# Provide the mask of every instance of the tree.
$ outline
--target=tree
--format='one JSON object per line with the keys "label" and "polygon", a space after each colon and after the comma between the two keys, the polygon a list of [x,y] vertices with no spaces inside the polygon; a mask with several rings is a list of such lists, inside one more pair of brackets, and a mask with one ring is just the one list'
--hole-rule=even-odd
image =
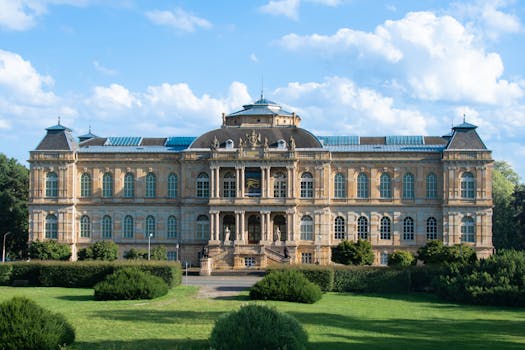
{"label": "tree", "polygon": [[164,246],[157,246],[151,250],[151,259],[154,260],[167,260],[167,248]]}
{"label": "tree", "polygon": [[418,259],[422,261],[426,264],[460,263],[462,264],[475,262],[477,258],[474,249],[467,245],[463,245],[445,246],[442,241],[436,240],[429,241],[425,246],[418,249]]}
{"label": "tree", "polygon": [[497,161],[494,163],[493,178],[493,201],[494,205],[493,214],[493,244],[496,249],[508,249],[512,248],[517,249],[522,248],[523,241],[520,234],[519,225],[515,218],[516,212],[514,194],[516,189],[519,185],[519,175],[512,169],[511,165],[503,161]]}
{"label": "tree", "polygon": [[53,240],[40,242],[39,240],[31,243],[30,250],[30,254],[31,258],[35,259],[46,260],[68,260],[71,256],[71,247],[67,244],[59,243]]}
{"label": "tree", "polygon": [[388,260],[388,266],[397,267],[406,267],[415,264],[416,260],[414,256],[411,252],[407,251],[396,250],[391,254],[389,255]]}
{"label": "tree", "polygon": [[332,249],[332,261],[338,263],[346,265],[371,265],[374,261],[374,256],[370,242],[360,239],[356,242],[351,242],[347,240],[343,240],[340,244]]}
{"label": "tree", "polygon": [[27,207],[29,182],[29,172],[27,168],[19,163],[13,158],[7,158],[4,154],[0,154],[0,240],[7,231],[12,233],[6,237],[6,252],[9,257],[18,259],[27,258],[28,226],[28,211]]}
{"label": "tree", "polygon": [[143,249],[139,249],[131,248],[130,250],[124,253],[124,257],[125,259],[134,260],[147,259],[147,254],[148,256],[147,250]]}
{"label": "tree", "polygon": [[112,241],[98,241],[92,245],[79,251],[78,254],[78,260],[99,260],[112,261],[117,259],[118,255],[118,245]]}

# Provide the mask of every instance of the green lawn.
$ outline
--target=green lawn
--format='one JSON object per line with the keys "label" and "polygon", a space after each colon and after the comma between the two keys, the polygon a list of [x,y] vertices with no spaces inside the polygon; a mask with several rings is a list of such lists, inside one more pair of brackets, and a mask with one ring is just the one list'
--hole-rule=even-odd
{"label": "green lawn", "polygon": [[[392,295],[361,295],[328,293],[316,304],[308,305],[279,302],[265,302],[296,317],[305,327],[309,335],[310,349],[415,349],[419,350],[426,349],[525,349],[525,309],[467,306],[441,302],[432,295],[418,294]],[[238,308],[241,304],[249,302],[245,294],[238,297],[220,300],[195,299],[196,287],[181,286],[173,289],[167,296],[151,301],[118,301],[98,302],[92,300],[93,291],[88,289],[0,287],[0,302],[18,294],[28,297],[45,307],[64,314],[75,327],[77,336],[73,349],[201,349],[207,348],[207,338],[217,317],[224,312]]]}

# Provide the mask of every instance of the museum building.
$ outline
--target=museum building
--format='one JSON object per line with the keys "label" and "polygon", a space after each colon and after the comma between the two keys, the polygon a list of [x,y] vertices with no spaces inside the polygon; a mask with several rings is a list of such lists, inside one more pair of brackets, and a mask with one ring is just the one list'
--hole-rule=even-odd
{"label": "museum building", "polygon": [[300,127],[301,117],[262,97],[241,110],[222,117],[222,127],[197,137],[100,137],[90,133],[75,138],[70,129],[60,124],[47,128],[47,133],[30,156],[29,241],[53,239],[71,245],[74,259],[78,250],[100,240],[112,240],[118,244],[120,257],[131,248],[144,249],[161,245],[167,247],[169,260],[189,261],[194,265],[206,264],[206,270],[262,268],[274,263],[309,263],[330,264],[331,248],[344,240],[367,240],[372,244],[376,265],[386,265],[388,255],[395,250],[416,250],[430,240],[441,240],[445,245],[462,244],[472,246],[480,258],[492,254],[492,156],[472,125],[464,121],[445,136],[318,136]]}

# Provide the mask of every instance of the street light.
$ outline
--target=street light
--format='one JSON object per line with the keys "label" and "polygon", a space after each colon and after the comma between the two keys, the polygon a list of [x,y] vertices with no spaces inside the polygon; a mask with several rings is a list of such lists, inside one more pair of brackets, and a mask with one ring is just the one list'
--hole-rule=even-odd
{"label": "street light", "polygon": [[149,233],[148,238],[148,260],[152,259],[151,258],[151,239],[153,236],[153,234],[151,233]]}
{"label": "street light", "polygon": [[10,232],[8,232],[4,234],[3,237],[2,255],[2,263],[6,262],[5,261],[5,246],[6,236],[12,233]]}

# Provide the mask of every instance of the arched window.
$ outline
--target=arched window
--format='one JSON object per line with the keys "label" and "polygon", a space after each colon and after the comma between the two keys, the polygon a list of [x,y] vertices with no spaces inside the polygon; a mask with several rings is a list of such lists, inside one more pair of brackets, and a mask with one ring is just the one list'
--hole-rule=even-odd
{"label": "arched window", "polygon": [[382,217],[380,223],[380,239],[389,240],[391,239],[391,222],[390,218],[385,216],[386,217]]}
{"label": "arched window", "polygon": [[125,198],[132,198],[135,196],[134,185],[134,177],[132,173],[127,173],[124,178],[124,185],[123,194]]}
{"label": "arched window", "polygon": [[113,228],[112,223],[112,219],[110,216],[106,215],[105,215],[102,220],[102,230],[101,228],[102,238],[108,239],[107,238],[112,238],[112,232]]}
{"label": "arched window", "polygon": [[389,174],[385,173],[383,173],[380,178],[380,198],[384,198],[389,199],[387,198],[392,198],[391,183],[391,178]]}
{"label": "arched window", "polygon": [[113,196],[113,176],[108,172],[103,174],[103,183],[102,196],[105,198],[109,198]]}
{"label": "arched window", "polygon": [[462,218],[461,231],[461,240],[464,242],[475,242],[475,224],[473,218],[469,216]]}
{"label": "arched window", "polygon": [[56,173],[55,172],[51,172],[47,174],[46,179],[46,197],[58,197],[58,177]]}
{"label": "arched window", "polygon": [[277,172],[274,176],[273,181],[274,179],[274,197],[277,198],[285,198],[287,195],[287,188],[286,179],[287,181],[285,174],[282,172]]}
{"label": "arched window", "polygon": [[152,237],[150,238],[154,238],[156,233],[156,229],[155,218],[152,216],[150,215],[146,217],[145,234],[145,238]]}
{"label": "arched window", "polygon": [[168,176],[168,198],[170,198],[172,199],[177,197],[178,183],[178,178],[176,174],[172,173]]}
{"label": "arched window", "polygon": [[87,215],[83,215],[81,218],[80,223],[80,237],[87,238],[89,238],[91,235],[91,224],[90,219]]}
{"label": "arched window", "polygon": [[415,196],[414,191],[414,175],[410,173],[406,173],[403,177],[403,199],[414,199]]}
{"label": "arched window", "polygon": [[130,215],[126,215],[128,216],[125,216],[123,226],[124,238],[133,238],[134,234],[134,224],[133,219]]}
{"label": "arched window", "polygon": [[339,240],[344,239],[345,237],[345,221],[343,217],[339,216],[335,218],[334,225],[334,239]]}
{"label": "arched window", "polygon": [[156,175],[150,172],[146,176],[146,190],[145,197],[150,198],[155,198],[156,196]]}
{"label": "arched window", "polygon": [[196,226],[195,239],[198,240],[209,240],[210,235],[209,230],[209,220],[207,216],[203,215],[199,215],[196,222]]}
{"label": "arched window", "polygon": [[474,178],[473,174],[469,172],[465,172],[462,176],[461,181],[461,197],[464,198],[471,199],[475,198],[475,185]]}
{"label": "arched window", "polygon": [[346,196],[345,180],[345,176],[341,173],[337,173],[334,178],[334,197],[337,198],[345,198]]}
{"label": "arched window", "polygon": [[367,240],[368,238],[368,220],[366,217],[362,216],[358,218],[357,224],[358,238],[363,240]]}
{"label": "arched window", "polygon": [[311,173],[306,172],[302,174],[300,184],[300,197],[303,198],[313,198],[313,177]]}
{"label": "arched window", "polygon": [[80,196],[83,197],[90,197],[91,195],[92,184],[91,183],[91,176],[87,173],[83,173],[81,176],[80,186],[81,190]]}
{"label": "arched window", "polygon": [[361,198],[361,199],[370,197],[369,196],[368,191],[369,186],[368,185],[368,176],[364,173],[360,173],[357,178],[357,198]]}
{"label": "arched window", "polygon": [[55,214],[50,214],[46,216],[45,227],[45,237],[49,239],[57,239],[58,237],[58,220]]}
{"label": "arched window", "polygon": [[436,199],[437,197],[437,176],[433,173],[429,173],[426,179],[426,198],[429,199]]}
{"label": "arched window", "polygon": [[176,238],[177,236],[177,222],[175,217],[174,216],[170,216],[168,217],[167,226],[167,238]]}
{"label": "arched window", "polygon": [[414,240],[415,238],[414,220],[410,217],[406,217],[403,222],[403,240]]}
{"label": "arched window", "polygon": [[196,185],[196,193],[198,198],[208,198],[209,196],[209,178],[208,174],[204,173],[200,173],[197,178]]}
{"label": "arched window", "polygon": [[306,215],[301,218],[300,227],[300,232],[301,240],[313,240],[313,220],[310,216]]}
{"label": "arched window", "polygon": [[434,217],[430,217],[427,219],[426,232],[426,236],[427,240],[433,240],[437,239],[437,222],[435,218]]}
{"label": "arched window", "polygon": [[232,198],[236,197],[236,181],[235,176],[232,172],[228,172],[224,175],[223,184],[223,191],[224,197],[228,198]]}

